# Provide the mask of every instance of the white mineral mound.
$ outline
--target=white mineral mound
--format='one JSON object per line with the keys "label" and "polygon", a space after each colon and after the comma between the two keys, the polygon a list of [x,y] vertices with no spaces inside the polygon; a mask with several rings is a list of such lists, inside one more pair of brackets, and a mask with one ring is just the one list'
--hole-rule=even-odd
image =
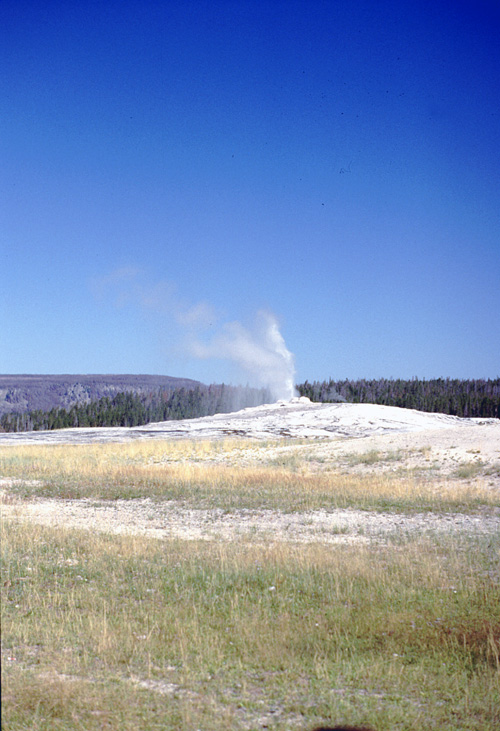
{"label": "white mineral mound", "polygon": [[500,425],[499,419],[465,419],[448,415],[427,413],[402,408],[369,404],[336,403],[332,404],[313,403],[307,398],[302,397],[271,404],[244,409],[238,412],[177,421],[168,421],[130,428],[76,428],[43,432],[36,432],[13,434],[0,434],[0,445],[31,442],[72,443],[127,441],[134,439],[173,439],[178,438],[201,439],[221,439],[235,437],[259,439],[280,438],[324,438],[363,437],[380,434],[416,432],[464,427],[488,423]]}

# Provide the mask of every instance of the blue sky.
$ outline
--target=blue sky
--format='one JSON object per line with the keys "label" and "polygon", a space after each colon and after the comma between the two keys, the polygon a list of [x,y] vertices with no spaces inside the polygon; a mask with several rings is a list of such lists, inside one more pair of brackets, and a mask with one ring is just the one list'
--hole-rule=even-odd
{"label": "blue sky", "polygon": [[69,1],[4,0],[0,5],[1,211],[1,326],[0,373],[153,373],[195,378],[207,382],[253,380],[227,341],[232,337],[257,346],[262,338],[262,318],[276,322],[295,363],[297,381],[332,378],[497,377],[500,373],[500,17],[497,2],[299,1]]}

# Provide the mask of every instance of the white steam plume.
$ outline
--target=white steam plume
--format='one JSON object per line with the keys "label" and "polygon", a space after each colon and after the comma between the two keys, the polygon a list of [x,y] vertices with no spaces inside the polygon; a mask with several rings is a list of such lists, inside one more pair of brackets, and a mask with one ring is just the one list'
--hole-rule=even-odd
{"label": "white steam plume", "polygon": [[110,296],[116,307],[134,305],[143,311],[161,317],[162,329],[166,320],[176,327],[169,329],[176,331],[178,342],[182,343],[179,349],[198,359],[210,359],[225,360],[236,366],[251,385],[268,388],[273,398],[290,400],[295,394],[295,368],[293,355],[287,348],[276,318],[271,312],[263,310],[257,312],[253,326],[246,327],[238,321],[221,323],[215,308],[208,302],[190,303],[180,296],[174,283],[164,280],[150,282],[142,270],[130,267],[116,270],[91,282],[94,293],[99,300]]}
{"label": "white steam plume", "polygon": [[276,317],[270,312],[262,310],[257,313],[254,329],[250,330],[238,322],[226,323],[208,344],[194,338],[190,344],[190,351],[195,357],[203,359],[212,358],[225,359],[238,365],[254,384],[268,388],[275,399],[291,399],[295,394],[294,378],[295,370],[293,354],[287,349],[284,339],[280,332]]}

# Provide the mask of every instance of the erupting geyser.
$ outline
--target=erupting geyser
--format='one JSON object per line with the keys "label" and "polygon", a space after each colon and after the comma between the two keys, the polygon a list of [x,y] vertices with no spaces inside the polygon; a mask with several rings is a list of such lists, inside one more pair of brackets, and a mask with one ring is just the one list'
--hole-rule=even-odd
{"label": "erupting geyser", "polygon": [[268,364],[263,373],[263,380],[262,385],[268,386],[273,396],[277,400],[281,399],[288,400],[292,399],[296,394],[294,382],[295,370],[293,354],[287,348],[284,339],[279,330],[278,324],[275,317],[269,313],[259,313],[265,327],[264,332],[264,345],[267,355]]}
{"label": "erupting geyser", "polygon": [[293,355],[287,348],[283,337],[280,332],[276,317],[270,312],[262,310],[257,313],[254,329],[250,330],[238,322],[226,323],[220,332],[207,344],[196,341],[191,344],[191,353],[199,358],[223,358],[238,365],[252,384],[268,388],[275,400],[291,400],[296,394],[294,384],[295,368]]}

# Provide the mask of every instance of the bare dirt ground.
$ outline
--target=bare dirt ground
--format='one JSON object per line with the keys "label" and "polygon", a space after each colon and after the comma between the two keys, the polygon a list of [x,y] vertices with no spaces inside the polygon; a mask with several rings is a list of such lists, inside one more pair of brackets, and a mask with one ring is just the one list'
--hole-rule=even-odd
{"label": "bare dirt ground", "polygon": [[[245,466],[275,464],[291,469],[305,467],[312,472],[338,471],[363,475],[393,473],[451,487],[466,482],[500,492],[500,420],[467,420],[388,407],[346,404],[320,405],[297,400],[293,403],[248,409],[233,415],[223,415],[181,422],[170,422],[123,430],[77,429],[0,436],[0,448],[15,443],[73,443],[156,438],[219,439],[239,437],[245,441],[247,447],[206,454],[205,461]],[[403,515],[352,510],[316,511],[289,514],[271,510],[240,510],[228,512],[217,509],[197,510],[171,502],[154,502],[148,499],[101,502],[86,500],[43,500],[19,501],[8,496],[9,481],[4,479],[0,481],[3,495],[2,517],[50,525],[55,523],[113,533],[139,534],[159,538],[174,538],[198,540],[252,540],[338,543],[386,541],[393,535],[449,531],[492,533],[500,531],[500,513],[489,510],[488,515],[436,514]]]}
{"label": "bare dirt ground", "polygon": [[383,542],[406,534],[453,533],[460,532],[488,534],[500,531],[500,515],[468,515],[457,513],[439,515],[423,513],[412,516],[356,510],[337,510],[330,512],[319,510],[296,513],[284,513],[273,510],[254,510],[244,509],[230,512],[219,509],[188,509],[172,502],[154,502],[148,499],[118,500],[108,503],[99,503],[89,500],[63,500],[52,499],[9,503],[2,506],[3,517],[18,520],[26,520],[45,525],[55,525],[118,534],[142,535],[154,538],[176,538],[186,540],[220,540],[224,541],[247,540],[269,543],[278,542],[364,543]]}

